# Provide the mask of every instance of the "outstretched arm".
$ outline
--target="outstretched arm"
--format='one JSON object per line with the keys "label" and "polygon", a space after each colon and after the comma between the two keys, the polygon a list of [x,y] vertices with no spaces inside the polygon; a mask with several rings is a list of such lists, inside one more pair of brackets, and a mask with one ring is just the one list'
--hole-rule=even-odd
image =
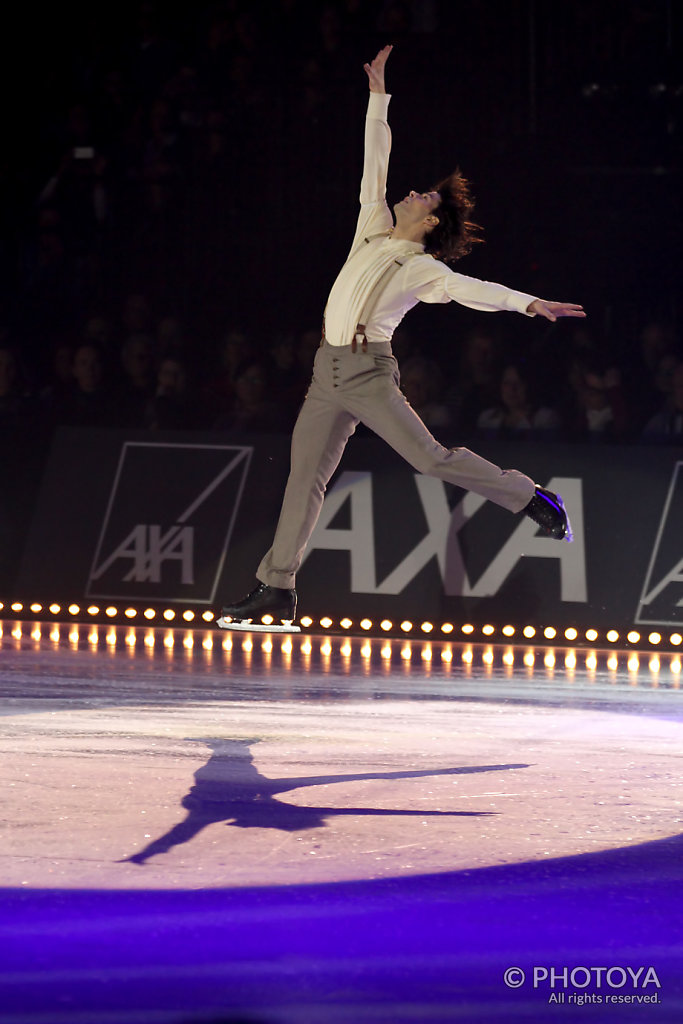
{"label": "outstretched arm", "polygon": [[387,60],[393,48],[390,44],[381,49],[372,62],[364,64],[364,69],[368,75],[370,92],[386,93],[384,71]]}
{"label": "outstretched arm", "polygon": [[534,315],[540,315],[553,322],[562,317],[574,317],[585,318],[586,314],[581,305],[535,299],[527,308],[527,313]]}
{"label": "outstretched arm", "polygon": [[391,144],[391,134],[387,119],[390,97],[385,91],[384,73],[386,62],[392,50],[392,46],[385,46],[372,61],[364,66],[369,81],[370,91],[365,127],[364,163],[360,191],[361,207],[351,250],[352,255],[358,246],[364,244],[364,238],[375,235],[388,234],[393,226],[393,219],[386,203],[386,185]]}

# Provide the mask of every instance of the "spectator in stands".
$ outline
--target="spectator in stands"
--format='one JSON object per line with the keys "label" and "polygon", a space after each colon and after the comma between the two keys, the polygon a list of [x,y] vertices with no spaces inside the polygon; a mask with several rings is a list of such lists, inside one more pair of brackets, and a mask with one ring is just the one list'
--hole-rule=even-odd
{"label": "spectator in stands", "polygon": [[675,333],[670,325],[656,321],[646,324],[640,335],[640,352],[642,363],[650,372],[654,374],[663,356],[668,355],[676,351],[678,346]]}
{"label": "spectator in stands", "polygon": [[581,367],[576,380],[574,417],[570,428],[573,438],[580,440],[623,440],[627,433],[628,420],[626,403],[619,369],[613,366],[605,368],[598,363],[592,362]]}
{"label": "spectator in stands", "polygon": [[67,118],[68,124],[63,143],[65,147],[58,165],[40,192],[39,205],[52,207],[58,211],[61,219],[68,227],[69,236],[80,256],[92,251],[96,232],[104,226],[109,216],[111,204],[108,167],[109,160],[96,143],[97,132],[92,124],[86,105],[78,102],[70,110]]}
{"label": "spectator in stands", "polygon": [[446,429],[452,425],[452,417],[447,405],[442,401],[443,387],[443,380],[439,367],[434,361],[415,354],[400,367],[401,389],[413,409],[427,427],[435,429]]}
{"label": "spectator in stands", "polygon": [[54,403],[54,419],[57,424],[73,426],[108,426],[117,425],[116,411],[111,392],[106,380],[105,363],[102,353],[96,346],[90,343],[83,343],[75,349],[72,364],[72,385],[68,393]]}
{"label": "spectator in stands", "polygon": [[642,380],[640,391],[640,401],[638,407],[640,415],[640,426],[644,427],[655,416],[669,406],[672,397],[674,372],[681,359],[673,350],[660,355],[657,363],[653,367],[651,373]]}
{"label": "spectator in stands", "polygon": [[301,365],[297,357],[296,338],[291,332],[280,332],[275,335],[268,349],[274,397],[282,411],[283,419],[288,428],[292,427],[301,404],[305,396],[311,376]]}
{"label": "spectator in stands", "polygon": [[148,334],[138,333],[126,338],[121,348],[120,358],[123,374],[118,397],[121,414],[121,426],[144,426],[146,414],[147,405],[154,392],[155,381],[154,376],[154,342]]}
{"label": "spectator in stands", "polygon": [[495,405],[499,399],[499,345],[495,336],[484,329],[477,329],[465,337],[461,352],[459,370],[448,402],[454,410],[456,424],[460,432],[465,436],[475,428],[479,414],[482,410]]}
{"label": "spectator in stands", "polygon": [[231,408],[226,415],[220,416],[215,427],[232,432],[274,432],[282,429],[283,423],[282,412],[274,398],[267,360],[260,357],[252,357],[245,360],[235,371],[233,384],[234,388],[234,400]]}
{"label": "spectator in stands", "polygon": [[206,409],[206,421],[207,425],[223,421],[230,414],[235,398],[235,371],[255,354],[255,347],[251,338],[241,328],[231,328],[218,343],[217,366],[213,368],[205,385],[203,398]]}
{"label": "spectator in stands", "polygon": [[560,416],[555,410],[540,403],[537,397],[535,384],[521,364],[512,362],[503,369],[500,379],[500,397],[497,403],[481,412],[477,420],[477,429],[481,432],[519,437],[528,436],[532,433],[548,437],[556,435],[561,425]]}
{"label": "spectator in stands", "polygon": [[632,367],[629,394],[638,422],[641,427],[648,423],[653,416],[662,411],[666,401],[671,392],[673,370],[681,358],[678,340],[671,326],[660,322],[650,322],[641,331],[638,357]]}
{"label": "spectator in stands", "polygon": [[681,441],[683,437],[683,362],[678,362],[673,369],[671,376],[671,389],[658,412],[647,423],[643,432],[643,438],[648,441],[663,442]]}
{"label": "spectator in stands", "polygon": [[161,359],[157,372],[155,394],[148,402],[146,410],[146,425],[151,429],[190,429],[196,425],[196,411],[193,406],[192,397],[188,386],[186,366],[178,355],[168,355]]}

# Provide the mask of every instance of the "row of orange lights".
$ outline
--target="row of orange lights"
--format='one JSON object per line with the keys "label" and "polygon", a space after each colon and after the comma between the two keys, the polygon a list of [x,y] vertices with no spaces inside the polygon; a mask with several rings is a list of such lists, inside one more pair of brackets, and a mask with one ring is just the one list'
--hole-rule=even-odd
{"label": "row of orange lights", "polygon": [[[229,633],[216,643],[213,632],[206,631],[202,639],[196,642],[193,630],[184,630],[181,636],[168,629],[162,639],[153,629],[147,629],[141,640],[147,649],[154,649],[159,641],[167,650],[179,645],[190,651],[198,646],[208,652],[217,648],[230,653],[236,644],[248,655],[257,646],[252,635],[247,633],[239,640]],[[570,671],[579,665],[576,651],[568,649],[560,659],[552,649],[537,653],[533,648],[527,648],[520,658],[527,668],[532,668],[541,660],[546,669],[554,669],[558,662]],[[449,643],[439,649],[440,660],[445,663],[452,663],[458,656],[463,664],[470,665],[475,662],[475,654],[470,644],[455,652]],[[98,646],[102,638],[107,646],[116,647],[121,636],[113,625],[106,628],[103,638],[97,626],[90,626],[86,641],[92,646]],[[398,641],[401,659],[411,660],[414,652],[414,641]],[[520,653],[507,646],[499,660],[507,667],[512,667]],[[140,631],[133,627],[127,627],[123,642],[130,648],[136,647]],[[422,640],[420,647],[420,658],[426,662],[432,662],[435,653],[430,642]],[[298,639],[299,652],[308,657],[313,653],[314,645],[309,637],[302,637]],[[594,672],[599,665],[595,651],[586,651],[584,661],[586,669]],[[353,652],[352,642],[348,638],[339,640],[339,653],[345,658],[350,658]],[[486,666],[492,666],[497,658],[491,646],[481,651],[481,662]],[[390,660],[395,652],[390,640],[383,640],[379,652],[383,659]],[[679,675],[683,668],[680,655],[670,655],[669,667],[672,674]],[[320,654],[329,658],[334,651],[330,638],[324,638],[319,643]],[[293,638],[289,635],[282,638],[279,645],[284,654],[291,655],[294,649]],[[365,639],[358,650],[362,658],[367,659],[373,655],[372,640]],[[78,644],[82,638],[78,624],[72,624],[67,635],[71,643]],[[637,672],[640,667],[639,655],[633,652],[627,658],[627,667],[630,672]],[[659,654],[654,653],[649,656],[648,666],[653,673],[659,672],[662,666]],[[59,624],[48,627],[47,637],[55,644],[62,639]],[[269,654],[276,648],[270,635],[260,640],[260,650]],[[606,664],[607,670],[616,671],[619,666],[619,659],[615,651],[607,656]],[[28,634],[36,643],[44,638],[40,625],[34,623]],[[16,624],[9,634],[17,641],[23,638],[22,624]],[[0,624],[0,637],[3,632]]]}
{"label": "row of orange lights", "polygon": [[[508,640],[518,635],[528,640],[535,639],[597,642],[602,636],[597,629],[589,628],[581,633],[574,626],[559,630],[553,626],[537,627],[530,625],[518,627],[509,624],[499,627],[489,624],[478,627],[468,622],[458,627],[448,621],[437,626],[428,620],[418,624],[406,619],[397,624],[386,618],[375,624],[370,618],[362,618],[357,627],[366,632],[378,627],[384,633],[398,629],[403,635],[417,630],[426,635],[439,632],[449,639],[458,632],[471,639],[479,632],[483,637],[490,638],[498,632]],[[198,612],[191,609],[179,610],[170,608],[160,609],[149,607],[142,609],[109,605],[103,608],[94,604],[84,606],[74,603],[68,605],[14,602],[7,605],[0,601],[0,613],[6,608],[17,614],[27,610],[36,615],[46,611],[55,616],[66,612],[72,617],[84,615],[92,617],[103,615],[111,619],[121,615],[132,621],[139,617],[151,622],[159,618],[168,623],[178,620],[188,624],[196,621],[213,622],[216,614],[210,610]],[[634,628],[624,635],[615,629],[604,632],[604,640],[613,645],[621,639],[633,645],[645,640],[653,647],[665,642],[677,648],[683,644],[683,634],[674,631],[667,637],[654,630],[645,637]],[[321,629],[330,631],[335,625],[334,620],[326,615],[317,622]],[[354,626],[354,621],[346,617],[339,620],[338,626],[346,632]],[[315,625],[315,620],[305,615],[300,621],[303,628],[308,629]],[[264,615],[262,623],[272,624],[272,618]]]}
{"label": "row of orange lights", "polygon": [[[574,627],[559,630],[552,626],[547,626],[542,629],[529,625],[521,628],[505,624],[499,631],[507,640],[519,634],[526,639],[543,638],[547,640],[554,640],[562,636],[567,640],[573,642],[580,638],[579,630]],[[477,627],[468,622],[459,627],[462,634],[469,637],[475,634],[479,628],[482,635],[488,638],[496,634],[498,628],[490,624]],[[593,644],[601,637],[597,629],[587,629],[582,637]],[[449,637],[457,630],[454,624],[447,622],[438,627],[443,634]],[[616,630],[610,630],[605,633],[605,639],[612,644],[619,641],[621,634]],[[642,638],[638,631],[632,630],[626,634],[626,640],[632,644],[640,642]],[[683,642],[683,635],[676,632],[667,637],[672,646],[680,646]],[[651,632],[646,639],[653,645],[661,644],[663,637],[659,632]],[[402,632],[411,632],[417,627],[411,620],[403,620],[399,626]],[[437,628],[432,622],[424,622],[418,627],[424,634],[430,634]],[[387,632],[394,629],[394,623],[386,619],[379,622],[379,628]],[[372,630],[373,622],[369,619],[362,619],[359,623],[359,627],[364,630]],[[335,624],[328,618],[322,618],[319,625],[326,630]],[[341,619],[339,625],[344,629],[349,629],[354,624],[348,619]],[[302,625],[308,626],[312,624],[313,620],[302,618]]]}
{"label": "row of orange lights", "polygon": [[190,609],[181,612],[168,608],[162,611],[149,607],[142,610],[131,607],[122,608],[111,605],[102,608],[97,605],[92,604],[85,607],[75,603],[64,605],[53,603],[47,605],[37,602],[26,604],[19,602],[13,602],[7,605],[0,601],[0,612],[7,608],[17,615],[25,610],[37,615],[46,611],[55,616],[66,612],[73,617],[79,616],[84,613],[91,617],[95,617],[103,614],[109,618],[114,618],[121,614],[131,620],[140,616],[151,622],[158,616],[168,622],[172,622],[178,617],[185,622],[190,623],[199,618],[208,623],[215,619],[214,612],[208,610],[198,613]]}

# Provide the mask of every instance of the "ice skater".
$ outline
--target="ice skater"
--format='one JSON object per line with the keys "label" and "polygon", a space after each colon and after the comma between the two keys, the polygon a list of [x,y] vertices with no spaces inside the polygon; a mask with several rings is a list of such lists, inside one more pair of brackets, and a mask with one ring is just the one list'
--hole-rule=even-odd
{"label": "ice skater", "polygon": [[290,473],[273,542],[256,570],[258,585],[244,599],[223,608],[217,625],[231,629],[269,615],[289,629],[297,613],[296,574],[322,507],[326,487],[357,424],[362,422],[390,445],[418,471],[472,491],[512,512],[528,515],[550,538],[572,540],[569,520],[560,497],[539,486],[518,470],[504,470],[464,448],[446,449],[432,436],[400,391],[398,365],[391,348],[392,335],[406,313],[419,302],[444,303],[452,300],[481,311],[508,310],[549,319],[586,316],[581,305],[544,300],[497,284],[467,277],[453,271],[449,266],[469,251],[476,236],[476,226],[470,222],[473,205],[466,180],[456,171],[429,192],[411,192],[394,206],[394,218],[385,199],[391,135],[387,119],[390,97],[385,90],[385,66],[393,48],[386,45],[365,68],[370,91],[366,120],[364,164],[360,193],[360,212],[351,250],[331,290],[325,311],[321,344],[314,361],[312,381],[293,430]]}

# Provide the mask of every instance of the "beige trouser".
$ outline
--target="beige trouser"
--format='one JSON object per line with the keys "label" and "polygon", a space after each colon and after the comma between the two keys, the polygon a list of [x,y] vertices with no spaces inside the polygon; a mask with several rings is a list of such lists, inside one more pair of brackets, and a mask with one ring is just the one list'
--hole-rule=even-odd
{"label": "beige trouser", "polygon": [[464,448],[446,449],[435,440],[400,391],[398,365],[389,343],[368,343],[366,351],[359,345],[355,352],[350,346],[336,347],[323,342],[316,355],[312,382],[293,431],[291,451],[291,468],[273,544],[258,566],[257,578],[266,585],[293,589],[297,571],[321,510],[327,484],[338,465],[348,440],[360,421],[383,439],[419,472],[472,491],[513,512],[520,512],[532,498],[535,486],[532,480],[516,470],[503,470]]}

